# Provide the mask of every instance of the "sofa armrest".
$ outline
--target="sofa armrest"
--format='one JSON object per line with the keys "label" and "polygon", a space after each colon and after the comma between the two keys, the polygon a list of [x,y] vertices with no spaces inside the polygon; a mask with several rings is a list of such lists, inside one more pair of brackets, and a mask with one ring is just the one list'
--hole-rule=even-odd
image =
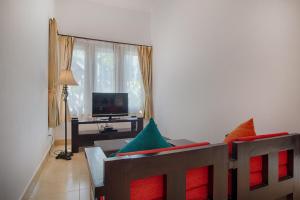
{"label": "sofa armrest", "polygon": [[99,197],[104,195],[104,160],[106,157],[103,151],[100,147],[93,147],[91,148],[85,148],[85,154],[89,170],[90,177],[91,183],[91,188],[95,199],[99,199]]}

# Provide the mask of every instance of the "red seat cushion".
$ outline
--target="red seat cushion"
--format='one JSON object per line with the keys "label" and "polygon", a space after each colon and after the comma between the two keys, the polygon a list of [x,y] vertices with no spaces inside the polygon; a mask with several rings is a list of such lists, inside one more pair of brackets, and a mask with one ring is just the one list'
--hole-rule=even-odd
{"label": "red seat cushion", "polygon": [[207,167],[203,167],[201,168],[191,169],[187,172],[186,179],[186,200],[204,200],[208,199],[209,193],[208,189],[209,179],[209,168]]}

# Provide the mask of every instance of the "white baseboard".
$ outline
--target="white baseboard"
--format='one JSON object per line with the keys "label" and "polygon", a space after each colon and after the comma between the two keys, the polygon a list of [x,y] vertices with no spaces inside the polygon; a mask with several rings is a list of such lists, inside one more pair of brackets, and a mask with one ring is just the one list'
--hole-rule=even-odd
{"label": "white baseboard", "polygon": [[47,151],[45,153],[42,160],[41,161],[37,167],[33,175],[25,188],[25,189],[19,199],[20,200],[25,200],[29,199],[35,187],[42,170],[45,165],[47,160],[48,160],[49,156],[49,152],[50,152],[54,144],[54,140],[49,147]]}

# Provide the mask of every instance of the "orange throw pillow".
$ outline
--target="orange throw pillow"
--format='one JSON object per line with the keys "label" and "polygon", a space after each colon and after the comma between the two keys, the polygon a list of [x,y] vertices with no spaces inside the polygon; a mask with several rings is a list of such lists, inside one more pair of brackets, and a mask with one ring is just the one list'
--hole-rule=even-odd
{"label": "orange throw pillow", "polygon": [[226,137],[224,141],[224,143],[230,143],[236,139],[240,138],[241,137],[252,136],[256,136],[256,134],[254,126],[254,121],[252,117],[251,119],[245,122],[240,125],[234,130],[229,134]]}

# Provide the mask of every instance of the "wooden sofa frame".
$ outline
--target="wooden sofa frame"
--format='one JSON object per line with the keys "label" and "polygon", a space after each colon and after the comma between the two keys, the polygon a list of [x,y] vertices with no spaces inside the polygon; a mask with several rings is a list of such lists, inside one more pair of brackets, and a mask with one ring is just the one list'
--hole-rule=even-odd
{"label": "wooden sofa frame", "polygon": [[[264,199],[300,199],[300,134],[291,134],[288,135],[265,139],[261,139],[249,142],[234,142],[233,145],[232,164],[230,168],[235,170],[233,178],[233,199],[243,200]],[[249,161],[252,156],[264,156],[263,166],[264,176],[264,184],[255,188],[249,188],[249,168],[250,166]],[[278,174],[278,152],[288,150],[288,162],[290,163],[288,169],[288,176],[280,181]]]}
{"label": "wooden sofa frame", "polygon": [[[234,170],[233,181],[233,200],[264,199],[276,200],[287,199],[299,200],[300,184],[300,134],[291,134],[289,135],[272,138],[262,139],[250,142],[233,142],[233,155],[229,160],[227,144],[218,144],[164,152],[153,155],[143,155],[107,158],[99,147],[89,148],[85,149],[91,177],[91,191],[94,198],[99,200],[100,196],[105,196],[105,200],[130,200],[130,181],[158,175],[164,175],[165,179],[166,200],[185,200],[185,174],[188,169],[208,166],[212,169],[209,193],[209,199],[219,200],[228,199],[228,169]],[[266,164],[263,168],[267,175],[266,180],[266,184],[254,189],[249,187],[249,158],[257,155],[264,155]],[[289,167],[289,177],[283,180],[278,180],[278,152],[283,150],[289,150],[289,158],[292,163],[292,167]]]}

